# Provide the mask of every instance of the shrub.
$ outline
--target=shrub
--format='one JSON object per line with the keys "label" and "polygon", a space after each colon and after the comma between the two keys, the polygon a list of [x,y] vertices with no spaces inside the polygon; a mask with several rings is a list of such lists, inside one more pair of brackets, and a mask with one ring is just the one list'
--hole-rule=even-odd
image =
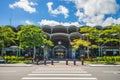
{"label": "shrub", "polygon": [[20,63],[18,62],[23,63],[25,62],[23,61],[25,61],[23,56],[18,56],[20,57],[16,56],[4,56],[5,61],[8,63]]}
{"label": "shrub", "polygon": [[116,62],[120,62],[120,56],[106,56],[102,57],[97,57],[97,62],[99,63],[103,62],[109,64],[115,64]]}
{"label": "shrub", "polygon": [[19,58],[18,56],[18,60],[23,61],[24,59],[23,55],[22,57],[21,55]]}

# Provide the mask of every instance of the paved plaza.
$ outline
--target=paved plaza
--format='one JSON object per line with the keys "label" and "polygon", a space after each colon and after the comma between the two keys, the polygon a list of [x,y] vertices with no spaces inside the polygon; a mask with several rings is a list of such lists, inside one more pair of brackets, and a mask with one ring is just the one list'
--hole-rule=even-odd
{"label": "paved plaza", "polygon": [[97,66],[93,65],[83,65],[82,67],[81,62],[77,61],[77,64],[75,65],[74,66],[73,61],[70,61],[68,65],[65,64],[65,61],[57,61],[59,62],[55,62],[54,65],[52,65],[49,63],[45,65],[41,63],[41,64],[38,65],[34,64],[0,64],[0,80],[120,80],[120,67],[118,66],[101,66],[95,65]]}

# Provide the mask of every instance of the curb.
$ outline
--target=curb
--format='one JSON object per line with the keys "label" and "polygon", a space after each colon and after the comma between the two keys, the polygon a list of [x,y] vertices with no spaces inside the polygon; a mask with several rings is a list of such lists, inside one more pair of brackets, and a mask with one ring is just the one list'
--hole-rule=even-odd
{"label": "curb", "polygon": [[120,67],[120,65],[107,65],[103,64],[105,65],[101,64],[88,64],[88,66],[95,67]]}
{"label": "curb", "polygon": [[32,67],[32,65],[30,64],[0,64],[0,67]]}

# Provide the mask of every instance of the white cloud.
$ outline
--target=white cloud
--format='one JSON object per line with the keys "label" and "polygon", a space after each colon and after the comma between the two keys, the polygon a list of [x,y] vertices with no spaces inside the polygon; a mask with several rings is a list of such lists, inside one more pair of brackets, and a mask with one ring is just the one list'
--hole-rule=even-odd
{"label": "white cloud", "polygon": [[81,25],[77,22],[72,22],[68,23],[68,22],[63,23],[63,22],[59,24],[66,26],[70,26],[73,25],[79,27]]}
{"label": "white cloud", "polygon": [[120,24],[120,18],[116,19],[115,19],[111,17],[108,18],[104,21],[102,25],[104,26],[108,26],[112,24]]}
{"label": "white cloud", "polygon": [[53,4],[53,2],[49,2],[47,4],[48,8],[48,12],[49,10],[50,14],[55,15],[55,16],[59,14],[63,14],[65,17],[66,19],[68,16],[69,10],[65,7],[61,5],[57,7],[57,8],[53,10],[52,6]]}
{"label": "white cloud", "polygon": [[[108,19],[105,18],[105,15],[108,14],[115,14],[119,8],[120,7],[116,2],[116,0],[91,0],[93,1],[89,0],[71,0],[69,1],[74,3],[77,10],[78,11],[74,14],[78,17],[78,21],[81,22],[87,23],[85,24],[87,25],[93,26],[97,25],[101,25],[104,26],[108,25],[106,23],[108,23],[109,26],[110,22],[109,24],[108,22],[110,19],[111,24],[113,23],[118,23],[119,22],[119,18],[118,20],[115,20],[116,19],[112,20],[112,19],[108,17]],[[114,20],[116,21],[114,22],[114,21]]]}
{"label": "white cloud", "polygon": [[89,0],[72,0],[72,2],[74,2],[76,6],[77,9],[79,9],[83,8],[85,12],[85,14],[90,16],[98,14],[108,14],[113,13],[111,14],[115,13],[118,7],[118,6],[115,0],[91,0],[93,1]]}
{"label": "white cloud", "polygon": [[120,19],[119,17],[116,21],[116,24],[120,24]]}
{"label": "white cloud", "polygon": [[26,25],[27,24],[31,24],[30,25],[34,24],[34,23],[28,20],[25,20]]}
{"label": "white cloud", "polygon": [[30,12],[28,13],[32,13],[36,12],[36,8],[31,7],[37,5],[37,3],[31,2],[28,0],[21,0],[12,4],[9,4],[9,7],[13,9],[17,7],[23,9],[25,11]]}
{"label": "white cloud", "polygon": [[48,20],[44,19],[46,20],[42,20],[38,23],[41,25],[48,25],[52,26],[59,25],[59,22],[52,20]]}
{"label": "white cloud", "polygon": [[50,12],[52,9],[53,2],[49,2],[47,3],[48,9]]}
{"label": "white cloud", "polygon": [[70,22],[72,23],[64,22],[59,22],[52,20],[48,20],[44,19],[40,21],[39,24],[42,25],[44,25],[54,26],[58,25],[69,26],[73,25],[78,27],[79,26],[81,25],[77,22]]}

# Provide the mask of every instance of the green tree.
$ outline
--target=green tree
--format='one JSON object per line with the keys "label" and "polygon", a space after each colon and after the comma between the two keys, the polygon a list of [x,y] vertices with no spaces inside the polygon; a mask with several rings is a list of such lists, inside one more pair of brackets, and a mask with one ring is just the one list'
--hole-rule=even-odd
{"label": "green tree", "polygon": [[[80,28],[80,33],[82,33],[83,36],[83,39],[84,41],[87,42],[88,45],[84,47],[87,47],[87,57],[89,59],[89,50],[90,48],[95,48],[95,39],[97,39],[96,37],[98,37],[98,35],[97,35],[99,33],[96,28],[90,27],[88,26]],[[96,33],[98,33],[96,34]]]}
{"label": "green tree", "polygon": [[120,53],[120,24],[116,24],[118,25],[113,25],[109,26],[108,30],[109,29],[110,29],[112,33],[111,34],[112,38],[111,41],[116,42],[118,43],[119,49],[119,55]]}
{"label": "green tree", "polygon": [[75,39],[69,43],[73,46],[73,47],[76,51],[79,47],[80,46],[88,47],[90,44],[91,43],[87,41],[80,38],[81,39]]}
{"label": "green tree", "polygon": [[40,29],[40,27],[33,25],[25,25],[27,26],[22,26],[20,30],[19,32],[18,30],[18,39],[20,42],[19,46],[21,49],[33,47],[34,49],[33,60],[35,57],[36,51],[36,47],[40,47],[46,44],[50,45],[51,47],[52,43],[52,42],[46,39],[46,35],[44,34],[43,33],[42,29]]}
{"label": "green tree", "polygon": [[12,29],[11,27],[7,26],[1,26],[0,29],[0,45],[2,48],[2,50],[1,55],[2,57],[5,51],[5,49],[4,48],[11,45],[13,43],[15,43],[16,34],[15,33]]}
{"label": "green tree", "polygon": [[[110,44],[113,43],[111,44],[118,42],[119,42],[119,47],[120,45],[120,25],[112,25],[110,26],[109,26],[105,29],[100,28],[102,29],[99,28],[98,30],[95,26],[95,28],[93,27],[84,27],[80,28],[80,32],[84,34],[85,37],[86,35],[87,39],[86,40],[91,42],[91,43],[87,48],[88,51],[91,46],[91,48],[94,47],[98,48],[99,53],[99,56],[102,56],[102,47],[107,44],[110,43]],[[98,44],[98,47],[97,46]],[[119,48],[120,50],[120,47]]]}

